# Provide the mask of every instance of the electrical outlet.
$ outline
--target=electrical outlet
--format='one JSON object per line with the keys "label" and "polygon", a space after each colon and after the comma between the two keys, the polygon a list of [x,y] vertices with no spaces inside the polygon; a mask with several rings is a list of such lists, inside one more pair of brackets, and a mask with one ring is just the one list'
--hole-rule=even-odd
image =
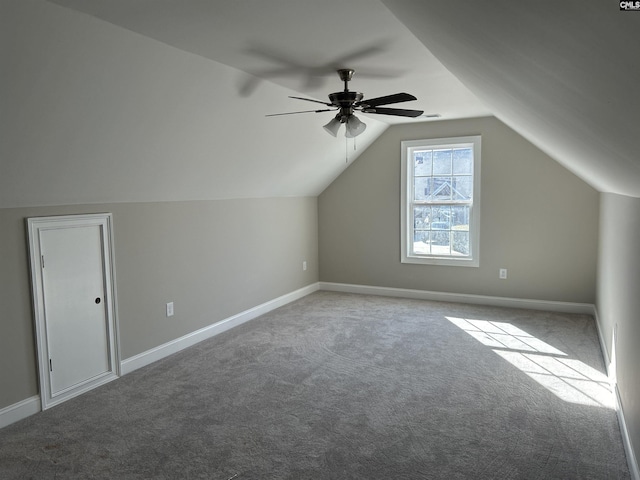
{"label": "electrical outlet", "polygon": [[170,302],[166,304],[166,316],[169,317],[173,316],[174,314],[174,303],[172,302]]}
{"label": "electrical outlet", "polygon": [[502,268],[500,269],[499,270],[499,278],[502,279],[507,279],[507,270],[506,268]]}
{"label": "electrical outlet", "polygon": [[303,271],[306,271],[307,269],[307,262],[305,261],[302,262],[302,267]]}

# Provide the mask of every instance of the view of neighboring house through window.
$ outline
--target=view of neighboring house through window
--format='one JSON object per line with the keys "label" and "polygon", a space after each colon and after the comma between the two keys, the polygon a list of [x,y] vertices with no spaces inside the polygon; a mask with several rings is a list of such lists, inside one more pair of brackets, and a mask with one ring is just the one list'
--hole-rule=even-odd
{"label": "view of neighboring house through window", "polygon": [[402,143],[402,263],[428,263],[432,264],[478,266],[480,147],[480,136],[408,141]]}

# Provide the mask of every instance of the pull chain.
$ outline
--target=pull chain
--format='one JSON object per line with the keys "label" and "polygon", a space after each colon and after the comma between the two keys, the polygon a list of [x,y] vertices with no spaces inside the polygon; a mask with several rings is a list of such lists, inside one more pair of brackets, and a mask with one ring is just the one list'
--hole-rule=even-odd
{"label": "pull chain", "polygon": [[[348,163],[348,139],[349,138],[345,137],[345,163]],[[353,137],[353,150],[354,152],[357,151],[356,137]]]}
{"label": "pull chain", "polygon": [[348,164],[348,140],[345,136],[345,164]]}

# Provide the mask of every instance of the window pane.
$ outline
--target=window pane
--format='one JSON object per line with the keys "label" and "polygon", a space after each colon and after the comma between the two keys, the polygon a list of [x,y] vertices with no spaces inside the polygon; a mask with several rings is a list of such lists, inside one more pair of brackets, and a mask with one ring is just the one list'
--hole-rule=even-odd
{"label": "window pane", "polygon": [[431,253],[434,255],[451,255],[450,242],[451,231],[431,231],[431,242],[430,240]]}
{"label": "window pane", "polygon": [[437,150],[433,151],[433,175],[450,175],[452,171],[451,163],[452,149],[448,149],[446,150]]}
{"label": "window pane", "polygon": [[429,232],[424,230],[414,230],[414,243],[416,243],[420,242],[424,243],[428,242],[429,238]]}
{"label": "window pane", "polygon": [[430,194],[430,189],[432,178],[430,177],[415,177],[414,182],[414,200],[426,200]]}
{"label": "window pane", "polygon": [[469,256],[469,232],[465,231],[452,231],[453,240],[452,245],[452,255],[458,255]]}
{"label": "window pane", "polygon": [[432,213],[430,225],[430,230],[449,230],[451,227],[451,207],[447,205],[448,206],[432,206]]}
{"label": "window pane", "polygon": [[472,164],[473,156],[471,148],[465,148],[461,149],[453,149],[453,174],[456,175],[472,174]]}
{"label": "window pane", "polygon": [[459,231],[469,231],[469,225],[470,207],[466,206],[451,206],[452,226],[452,230]]}
{"label": "window pane", "polygon": [[414,229],[429,229],[429,220],[431,207],[425,206],[415,206],[414,209]]}
{"label": "window pane", "polygon": [[442,201],[451,200],[452,196],[452,192],[451,183],[452,177],[433,177],[432,191],[430,193],[429,200]]}
{"label": "window pane", "polygon": [[453,178],[453,185],[452,194],[454,200],[472,200],[473,181],[472,176],[457,176]]}
{"label": "window pane", "polygon": [[432,151],[431,150],[425,151],[414,152],[414,176],[430,176],[432,167]]}
{"label": "window pane", "polygon": [[428,236],[429,232],[422,233],[420,238],[414,238],[413,247],[413,253],[421,255],[427,255],[431,253],[431,249]]}

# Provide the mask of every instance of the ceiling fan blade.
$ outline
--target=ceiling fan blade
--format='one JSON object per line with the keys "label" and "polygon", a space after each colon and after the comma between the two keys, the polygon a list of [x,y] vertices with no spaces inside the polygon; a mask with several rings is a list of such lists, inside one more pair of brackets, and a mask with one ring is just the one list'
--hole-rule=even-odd
{"label": "ceiling fan blade", "polygon": [[394,108],[383,108],[363,108],[361,112],[365,113],[380,114],[389,115],[409,117],[415,118],[425,113],[421,110],[398,109]]}
{"label": "ceiling fan blade", "polygon": [[399,93],[385,96],[371,99],[365,99],[357,103],[356,106],[362,106],[366,108],[371,107],[375,107],[380,105],[384,105],[409,101],[418,100],[415,96],[405,93]]}
{"label": "ceiling fan blade", "polygon": [[306,98],[293,96],[289,96],[289,98],[297,99],[306,101],[318,103],[329,106],[334,106],[330,103],[321,101],[313,99]]}
{"label": "ceiling fan blade", "polygon": [[269,114],[265,115],[266,117],[277,116],[288,115],[304,113],[317,113],[330,111],[334,111],[337,109],[321,109],[319,110],[311,110],[303,111],[289,112],[283,113]]}

